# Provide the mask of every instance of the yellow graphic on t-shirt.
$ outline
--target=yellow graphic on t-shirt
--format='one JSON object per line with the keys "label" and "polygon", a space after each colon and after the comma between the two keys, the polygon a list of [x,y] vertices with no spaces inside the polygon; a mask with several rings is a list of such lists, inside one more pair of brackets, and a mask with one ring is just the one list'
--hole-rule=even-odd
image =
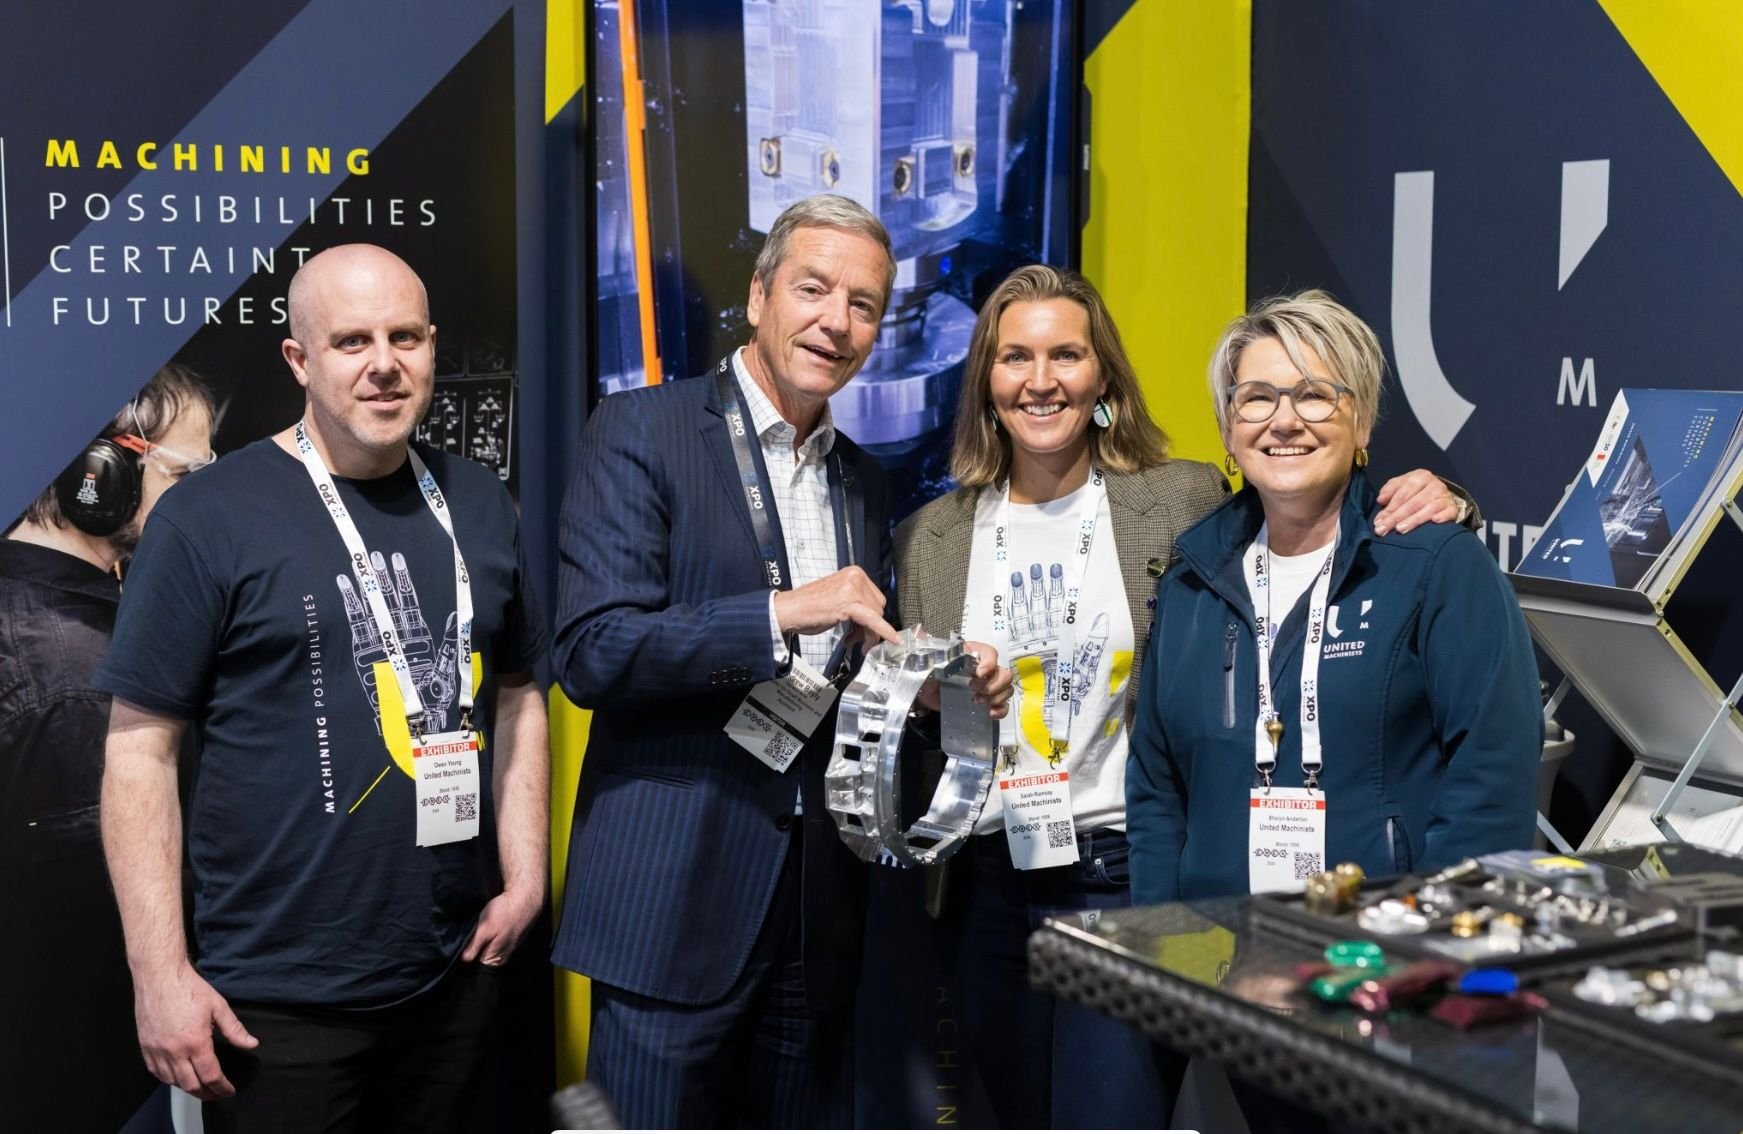
{"label": "yellow graphic on t-shirt", "polygon": [[[374,686],[379,696],[379,725],[383,741],[391,760],[356,802],[348,809],[348,813],[355,811],[389,771],[396,767],[409,778],[415,778],[410,730],[400,689],[390,664],[384,661],[373,662]],[[474,651],[471,657],[473,690],[481,689],[483,684],[483,652]],[[485,744],[483,732],[475,732],[481,752]]]}
{"label": "yellow graphic on t-shirt", "polygon": [[1019,728],[1030,749],[1046,757],[1051,765],[1057,766],[1069,746],[1068,740],[1063,738],[1056,740],[1049,731],[1045,713],[1048,683],[1046,659],[1038,654],[1015,658],[1013,668],[1019,706]]}
{"label": "yellow graphic on t-shirt", "polygon": [[[1109,693],[1112,700],[1118,701],[1130,677],[1134,656],[1134,651],[1118,650],[1113,652],[1109,677]],[[1123,713],[1111,717],[1104,726],[1104,736],[1112,738],[1123,723]]]}
{"label": "yellow graphic on t-shirt", "polygon": [[[1019,730],[1027,748],[1047,759],[1050,765],[1057,767],[1069,751],[1069,737],[1055,736],[1050,717],[1068,713],[1072,719],[1082,711],[1084,699],[1081,695],[1068,706],[1048,702],[1055,654],[1049,653],[1022,656],[1013,660]],[[1116,650],[1111,652],[1106,687],[1109,703],[1119,703],[1131,675],[1134,651]],[[1124,721],[1122,715],[1115,713],[1103,727],[1103,737],[1113,738]],[[1093,682],[1097,674],[1092,655],[1085,655],[1086,666],[1080,671],[1085,682]]]}

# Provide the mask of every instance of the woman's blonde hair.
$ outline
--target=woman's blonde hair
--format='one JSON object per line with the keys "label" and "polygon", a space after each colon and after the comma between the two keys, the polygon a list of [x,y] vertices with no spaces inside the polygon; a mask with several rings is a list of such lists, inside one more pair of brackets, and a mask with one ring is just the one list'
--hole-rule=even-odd
{"label": "woman's blonde hair", "polygon": [[[1229,325],[1219,340],[1209,363],[1209,384],[1219,426],[1225,434],[1228,427],[1229,401],[1242,352],[1256,341],[1267,338],[1278,340],[1299,374],[1327,379],[1347,386],[1357,428],[1372,429],[1379,417],[1385,359],[1380,343],[1366,323],[1324,290],[1310,289],[1294,295],[1265,298]],[[1312,374],[1302,347],[1310,347],[1332,374]]]}
{"label": "woman's blonde hair", "polygon": [[972,335],[956,417],[951,473],[962,487],[978,487],[1002,483],[1008,478],[1012,457],[1010,438],[997,424],[991,408],[990,377],[997,356],[1000,320],[1012,304],[1063,299],[1081,305],[1089,318],[1090,348],[1106,386],[1105,398],[1114,420],[1107,430],[1092,425],[1089,431],[1090,456],[1097,466],[1109,472],[1128,473],[1159,465],[1168,458],[1168,440],[1164,432],[1151,420],[1133,369],[1124,350],[1117,329],[1099,293],[1089,281],[1075,272],[1043,265],[1032,265],[1016,270],[995,289],[982,306]]}

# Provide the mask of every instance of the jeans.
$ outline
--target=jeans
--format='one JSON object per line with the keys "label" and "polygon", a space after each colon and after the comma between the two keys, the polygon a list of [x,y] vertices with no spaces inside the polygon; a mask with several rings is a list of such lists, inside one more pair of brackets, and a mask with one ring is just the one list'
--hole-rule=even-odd
{"label": "jeans", "polygon": [[976,837],[952,865],[952,913],[957,917],[955,963],[965,1039],[1002,1128],[1153,1128],[1167,1125],[1185,1062],[1160,1054],[1140,1031],[1089,1009],[1064,1003],[1028,987],[1027,940],[1047,916],[1076,916],[1091,924],[1100,911],[1130,907],[1129,848],[1123,832],[1105,829],[1079,835],[1079,862],[1032,872],[1014,869],[1003,833]]}

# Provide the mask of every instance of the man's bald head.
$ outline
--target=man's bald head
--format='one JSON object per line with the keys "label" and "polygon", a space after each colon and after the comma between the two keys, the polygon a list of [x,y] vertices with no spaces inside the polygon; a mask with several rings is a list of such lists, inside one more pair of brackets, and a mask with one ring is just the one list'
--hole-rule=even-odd
{"label": "man's bald head", "polygon": [[428,323],[429,308],[426,290],[421,280],[409,265],[397,255],[376,245],[358,243],[336,246],[323,251],[306,261],[293,277],[288,289],[287,298],[290,335],[299,343],[308,346],[312,337],[323,333],[323,329],[315,324],[317,311],[321,309],[320,296],[332,287],[333,282],[358,272],[372,272],[389,277],[402,273],[412,281],[423,298],[424,322]]}
{"label": "man's bald head", "polygon": [[356,244],[332,248],[309,260],[294,277],[289,292],[290,337],[281,342],[281,353],[307,396],[304,421],[312,442],[335,475],[366,477],[388,475],[404,461],[407,441],[427,410],[433,393],[435,328],[429,321],[428,296],[416,273],[400,258],[376,246]]}

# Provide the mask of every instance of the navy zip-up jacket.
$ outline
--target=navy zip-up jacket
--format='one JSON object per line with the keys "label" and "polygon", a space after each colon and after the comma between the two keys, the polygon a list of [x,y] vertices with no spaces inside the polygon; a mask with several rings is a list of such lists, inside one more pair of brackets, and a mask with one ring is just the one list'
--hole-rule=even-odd
{"label": "navy zip-up jacket", "polygon": [[[1342,505],[1320,672],[1322,786],[1327,798],[1327,866],[1355,861],[1371,876],[1437,869],[1467,856],[1529,846],[1534,830],[1536,776],[1542,741],[1541,702],[1530,639],[1511,587],[1478,537],[1458,525],[1436,524],[1379,539],[1371,531],[1375,492],[1358,470]],[[1257,693],[1254,615],[1240,560],[1264,520],[1261,501],[1250,486],[1179,538],[1179,559],[1160,582],[1128,764],[1127,807],[1134,902],[1150,903],[1247,893],[1249,790],[1257,785],[1254,745]],[[1309,595],[1304,593],[1282,624],[1273,652],[1273,688],[1286,730],[1273,780],[1280,787],[1303,787],[1299,730],[1300,678]]]}

